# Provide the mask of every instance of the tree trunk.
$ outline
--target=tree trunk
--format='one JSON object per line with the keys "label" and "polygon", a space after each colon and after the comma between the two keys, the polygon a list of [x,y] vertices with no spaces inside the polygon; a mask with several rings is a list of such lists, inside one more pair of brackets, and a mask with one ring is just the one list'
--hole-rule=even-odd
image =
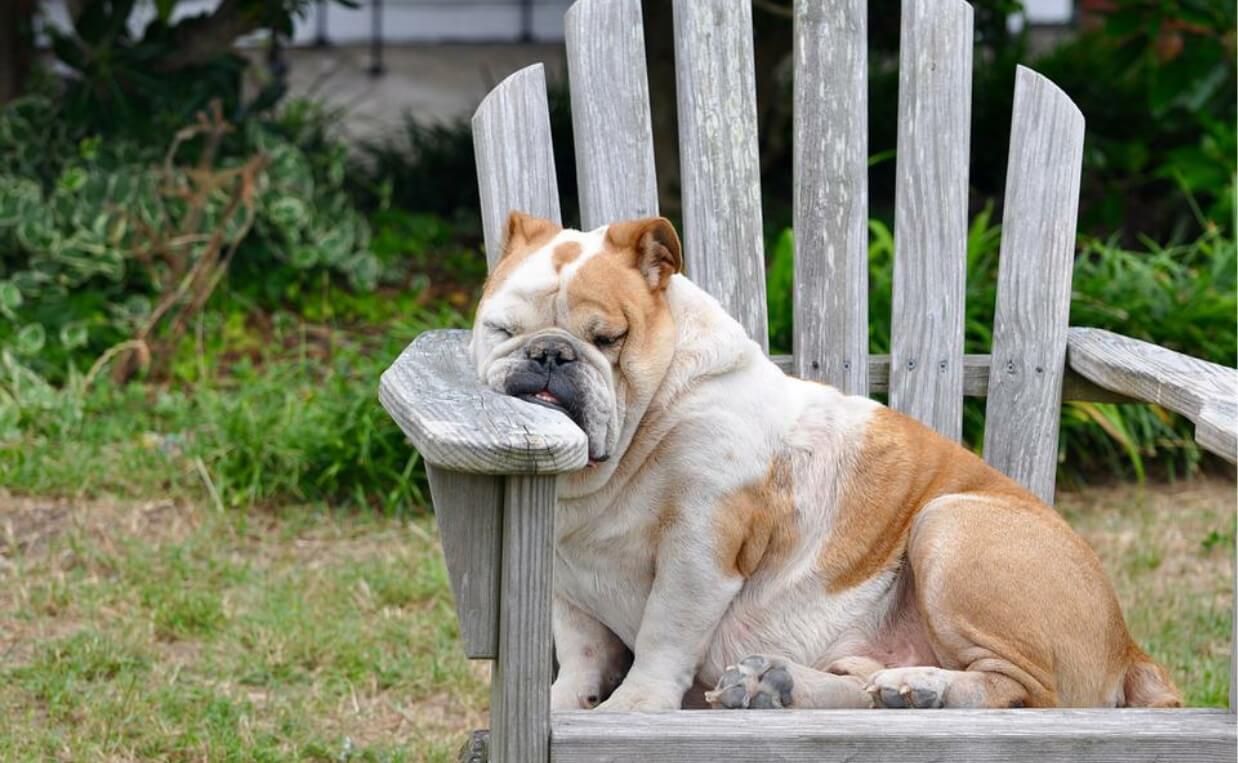
{"label": "tree trunk", "polygon": [[22,94],[30,68],[32,55],[32,22],[34,7],[34,0],[0,0],[0,106]]}

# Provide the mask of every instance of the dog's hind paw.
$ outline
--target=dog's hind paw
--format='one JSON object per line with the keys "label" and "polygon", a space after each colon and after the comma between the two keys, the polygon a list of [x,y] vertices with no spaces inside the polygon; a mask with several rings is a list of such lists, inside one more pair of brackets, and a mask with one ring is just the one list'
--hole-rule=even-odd
{"label": "dog's hind paw", "polygon": [[874,673],[865,689],[872,697],[877,707],[892,708],[914,708],[923,709],[943,707],[945,694],[948,687],[948,672],[933,667],[913,667],[905,668],[886,669]]}
{"label": "dog's hind paw", "polygon": [[791,706],[793,682],[790,672],[783,661],[761,655],[753,655],[743,659],[736,665],[727,667],[714,690],[705,692],[705,698],[712,708],[741,709],[771,709]]}

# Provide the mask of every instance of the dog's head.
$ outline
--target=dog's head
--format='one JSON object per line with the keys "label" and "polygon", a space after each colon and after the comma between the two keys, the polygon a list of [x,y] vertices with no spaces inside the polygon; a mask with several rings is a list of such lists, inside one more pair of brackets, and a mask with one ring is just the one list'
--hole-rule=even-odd
{"label": "dog's head", "polygon": [[590,461],[599,462],[615,456],[626,421],[647,406],[667,370],[674,351],[675,333],[666,297],[669,279],[682,268],[681,244],[670,222],[663,218],[647,218],[616,223],[588,232],[565,229],[549,221],[512,211],[507,222],[502,255],[486,284],[473,327],[472,352],[482,381],[495,390],[565,412],[588,436]]}

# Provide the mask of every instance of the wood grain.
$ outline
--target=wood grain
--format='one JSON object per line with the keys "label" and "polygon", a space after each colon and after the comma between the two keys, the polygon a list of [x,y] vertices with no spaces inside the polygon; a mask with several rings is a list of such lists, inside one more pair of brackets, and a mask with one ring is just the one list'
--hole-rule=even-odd
{"label": "wood grain", "polygon": [[[1128,396],[1117,393],[1099,386],[1067,368],[1062,390],[1062,400],[1072,400],[1129,403],[1138,401]],[[963,359],[963,395],[970,397],[987,397],[989,382],[990,355],[985,354],[964,354]],[[869,355],[867,360],[870,395],[888,394],[890,359],[888,355]],[[784,373],[793,374],[795,364],[791,355],[775,355],[770,358]]]}
{"label": "wood grain", "polygon": [[674,15],[685,269],[689,277],[717,299],[763,348],[768,349],[768,336],[753,49],[752,12],[750,0],[674,0]]}
{"label": "wood grain", "polygon": [[640,0],[578,0],[568,11],[565,18],[565,38],[571,95],[573,131],[582,228],[588,230],[619,220],[658,215],[658,198]]}
{"label": "wood grain", "polygon": [[1052,506],[1057,465],[1061,391],[1064,371],[1084,137],[1084,118],[1070,98],[1046,78],[1021,66],[1017,71],[1002,228],[999,271],[984,438],[984,459]]}
{"label": "wood grain", "polygon": [[459,622],[461,641],[465,654],[471,659],[494,659],[498,635],[500,541],[502,526],[503,477],[451,471],[427,464],[426,470],[429,480],[435,516],[439,529]]}
{"label": "wood grain", "polygon": [[897,160],[890,393],[890,406],[916,418],[950,438],[959,440],[962,426],[964,297],[966,257],[972,37],[972,8],[962,0],[907,0],[902,4]]}
{"label": "wood grain", "polygon": [[686,711],[663,713],[601,713],[585,711],[555,713],[552,726],[552,760],[556,763],[610,762],[661,763],[714,760],[774,760],[788,762],[897,761],[901,763],[1063,761],[1083,763],[1136,763],[1177,760],[1205,763],[1233,763],[1235,751],[1235,716],[1222,710],[1145,710],[1141,709],[1021,710],[808,710]]}
{"label": "wood grain", "polygon": [[1196,440],[1200,445],[1232,462],[1238,458],[1238,371],[1192,357],[1155,345],[1100,329],[1090,328],[1070,328],[1068,335],[1067,361],[1072,369],[1102,387],[1162,406],[1185,416],[1196,424]]}
{"label": "wood grain", "polygon": [[468,351],[469,331],[441,330],[423,333],[409,345],[380,379],[379,399],[428,463],[459,472],[491,474],[558,473],[583,468],[587,462],[587,438],[565,414],[492,391],[479,382]]}
{"label": "wood grain", "polygon": [[551,620],[553,545],[553,517],[556,498],[556,479],[549,476],[518,476],[507,478],[503,524],[501,574],[502,593],[497,654],[492,675],[490,759],[498,763],[535,763],[549,760],[550,732],[550,689],[553,667]]}
{"label": "wood grain", "polygon": [[793,57],[794,61],[793,200],[795,255],[793,346],[796,376],[830,384],[848,393],[868,394],[868,197],[866,1],[860,0],[795,0]]}
{"label": "wood grain", "polygon": [[544,70],[542,64],[535,64],[513,73],[492,90],[480,104],[471,120],[487,261],[492,269],[500,256],[505,222],[510,211],[519,210],[535,216],[561,222],[560,205],[554,162]]}

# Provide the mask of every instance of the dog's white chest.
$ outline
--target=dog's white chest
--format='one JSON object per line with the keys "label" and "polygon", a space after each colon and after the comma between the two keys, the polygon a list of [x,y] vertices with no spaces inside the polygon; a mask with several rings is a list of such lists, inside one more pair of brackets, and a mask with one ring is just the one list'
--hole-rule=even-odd
{"label": "dog's white chest", "polygon": [[576,532],[562,535],[556,540],[555,587],[557,592],[604,624],[631,648],[635,641],[653,581],[655,567],[653,546],[637,534],[611,534],[582,529]]}

